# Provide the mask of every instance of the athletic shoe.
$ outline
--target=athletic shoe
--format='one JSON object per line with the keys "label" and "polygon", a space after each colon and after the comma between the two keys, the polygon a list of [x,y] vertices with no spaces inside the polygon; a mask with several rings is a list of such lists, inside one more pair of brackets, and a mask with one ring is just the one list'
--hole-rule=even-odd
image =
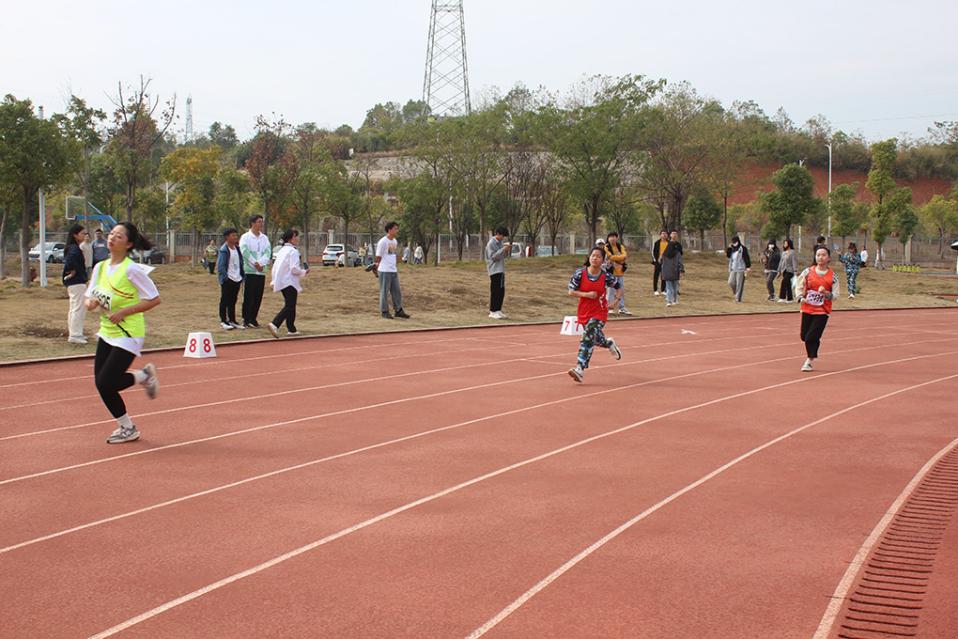
{"label": "athletic shoe", "polygon": [[776,298],[774,296],[770,296],[766,299],[769,301],[775,301]]}
{"label": "athletic shoe", "polygon": [[278,331],[278,327],[273,324],[274,323],[269,323],[267,327],[270,333],[274,338],[278,338],[279,336]]}
{"label": "athletic shoe", "polygon": [[801,368],[802,373],[803,372],[808,372],[813,371],[812,359],[806,359],[804,363]]}
{"label": "athletic shoe", "polygon": [[298,336],[302,334],[300,331],[288,331],[287,334],[289,336]]}
{"label": "athletic shoe", "polygon": [[623,307],[618,310],[618,313],[621,315],[631,316],[632,314],[627,308]]}
{"label": "athletic shoe", "polygon": [[376,267],[376,263],[372,263],[368,265],[364,268],[364,272],[369,272],[373,271]]}
{"label": "athletic shoe", "polygon": [[244,330],[246,327],[235,322],[230,322],[230,325],[235,329]]}
{"label": "athletic shoe", "polygon": [[670,307],[674,304],[671,302],[667,302],[666,305],[668,307]]}
{"label": "athletic shoe", "polygon": [[616,360],[621,360],[622,356],[621,351],[612,337],[607,339],[609,351]]}
{"label": "athletic shoe", "polygon": [[784,303],[787,301],[783,298],[779,298],[775,301],[777,301],[777,303]]}
{"label": "athletic shoe", "polygon": [[115,444],[129,442],[137,440],[139,438],[140,434],[135,425],[134,425],[129,428],[119,427],[106,439],[108,444]]}
{"label": "athletic shoe", "polygon": [[234,329],[233,325],[226,322],[221,322],[221,327],[225,330],[232,330]]}
{"label": "athletic shoe", "polygon": [[508,316],[504,313],[502,311],[498,311],[498,319],[508,319]]}
{"label": "athletic shoe", "polygon": [[141,384],[144,386],[147,396],[151,399],[155,399],[157,395],[159,386],[158,381],[157,369],[153,363],[147,363],[142,370],[147,376],[146,380]]}
{"label": "athletic shoe", "polygon": [[849,299],[855,299],[855,295],[852,293],[853,294],[849,294]]}
{"label": "athletic shoe", "polygon": [[583,381],[584,373],[583,369],[578,365],[568,371],[568,373],[575,381],[580,383]]}
{"label": "athletic shoe", "polygon": [[252,323],[246,322],[244,322],[243,327],[243,328],[248,329],[253,329],[258,328],[258,325]]}
{"label": "athletic shoe", "polygon": [[658,291],[654,291],[653,295],[658,296],[660,295],[660,292]]}
{"label": "athletic shoe", "polygon": [[402,309],[398,309],[395,313],[395,317],[400,318],[407,319],[412,317],[405,313],[406,312]]}
{"label": "athletic shoe", "polygon": [[69,343],[83,345],[87,344],[88,342],[86,338],[81,336],[76,337],[69,337],[67,341]]}
{"label": "athletic shoe", "polygon": [[387,312],[388,313],[382,313],[382,318],[385,319],[394,319],[393,315],[392,315]]}
{"label": "athletic shoe", "polygon": [[494,311],[490,311],[488,315],[488,317],[493,319],[497,319],[499,318],[496,312]]}

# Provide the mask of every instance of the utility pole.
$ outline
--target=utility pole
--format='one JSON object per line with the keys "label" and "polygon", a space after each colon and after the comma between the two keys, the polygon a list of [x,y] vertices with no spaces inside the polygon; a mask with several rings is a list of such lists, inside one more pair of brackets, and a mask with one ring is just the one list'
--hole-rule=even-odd
{"label": "utility pole", "polygon": [[[39,272],[40,286],[44,288],[48,286],[47,274],[46,247],[46,225],[45,202],[45,195],[42,186],[38,191],[39,215]],[[39,106],[39,119],[44,120],[44,106]]]}
{"label": "utility pole", "polygon": [[449,1],[433,0],[432,4],[423,87],[423,102],[428,113],[436,116],[455,115],[467,115],[471,113],[471,104],[469,88],[463,8],[463,1]]}
{"label": "utility pole", "polygon": [[828,203],[828,221],[827,230],[828,242],[831,243],[832,229],[832,222],[831,201],[830,196],[832,192],[832,144],[827,142],[826,146],[828,150],[828,196],[829,194]]}

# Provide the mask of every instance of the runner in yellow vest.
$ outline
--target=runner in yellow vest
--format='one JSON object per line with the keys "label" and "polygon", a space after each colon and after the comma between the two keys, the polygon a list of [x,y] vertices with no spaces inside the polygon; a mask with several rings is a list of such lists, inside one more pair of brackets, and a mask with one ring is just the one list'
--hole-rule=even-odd
{"label": "runner in yellow vest", "polygon": [[135,225],[130,222],[122,222],[111,230],[107,240],[110,258],[96,263],[86,294],[88,311],[100,309],[101,317],[94,367],[95,383],[102,400],[119,424],[106,442],[111,444],[135,441],[141,435],[127,413],[120,391],[136,384],[143,385],[149,398],[155,398],[159,387],[156,367],[150,362],[143,369],[127,372],[133,360],[140,355],[146,337],[146,325],[144,313],[160,303],[159,292],[148,275],[152,268],[133,262],[127,254],[133,249],[146,250],[152,246],[148,240],[140,235]]}

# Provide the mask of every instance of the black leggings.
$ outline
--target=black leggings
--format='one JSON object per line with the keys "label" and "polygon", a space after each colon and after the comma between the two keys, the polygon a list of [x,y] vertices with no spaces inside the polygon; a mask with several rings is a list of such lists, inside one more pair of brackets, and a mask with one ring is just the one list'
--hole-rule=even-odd
{"label": "black leggings", "polygon": [[794,274],[788,271],[782,271],[782,281],[780,286],[779,299],[785,299],[789,301],[793,301],[792,282],[792,278]]}
{"label": "black leggings", "polygon": [[126,414],[126,407],[120,395],[121,391],[134,385],[135,381],[133,375],[127,371],[135,358],[134,354],[121,348],[112,346],[102,339],[98,339],[94,365],[95,383],[102,400],[114,418],[118,418]]}
{"label": "black leggings", "polygon": [[818,352],[822,335],[825,329],[829,316],[808,314],[803,312],[801,323],[800,336],[806,347],[807,357],[814,359],[818,357]]}
{"label": "black leggings", "polygon": [[490,312],[501,311],[504,299],[505,291],[504,273],[490,275]]}
{"label": "black leggings", "polygon": [[275,317],[272,323],[278,328],[285,321],[289,332],[296,332],[295,323],[296,311],[296,307],[298,292],[294,286],[288,286],[280,290],[284,298],[284,306]]}
{"label": "black leggings", "polygon": [[236,282],[227,278],[221,285],[221,295],[219,305],[219,313],[220,321],[224,323],[236,323],[236,315],[235,308],[239,292],[242,282]]}

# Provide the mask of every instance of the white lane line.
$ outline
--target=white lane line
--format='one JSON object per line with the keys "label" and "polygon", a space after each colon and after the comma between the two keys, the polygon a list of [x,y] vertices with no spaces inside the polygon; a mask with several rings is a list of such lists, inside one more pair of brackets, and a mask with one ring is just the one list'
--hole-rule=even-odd
{"label": "white lane line", "polygon": [[[292,393],[319,390],[388,379],[394,379],[413,375],[447,371],[453,368],[447,368],[390,375],[386,378],[379,377],[308,388],[292,389],[275,393],[262,394],[254,396],[246,396],[209,403],[188,405],[157,411],[152,411],[138,414],[137,419],[141,418],[187,410],[199,409],[242,401],[253,401]],[[92,422],[25,432],[0,437],[0,442],[72,430],[113,423],[112,418]],[[677,344],[687,345],[737,339],[745,339],[753,336],[739,334],[726,337],[712,337],[695,340],[652,343],[629,347],[633,349],[656,348]],[[535,361],[535,358],[518,358],[511,360],[465,365],[457,368],[482,367],[512,361]],[[861,335],[861,329],[839,329],[829,334],[852,332],[856,338]],[[543,355],[538,357],[546,358],[567,356],[568,352],[564,351],[553,355]],[[554,343],[550,340],[531,345],[545,345]],[[838,338],[829,341],[840,341],[851,338]],[[274,370],[263,374],[275,374]],[[882,328],[898,328],[893,326],[881,327]],[[951,333],[942,332],[943,336]],[[195,381],[186,384],[199,383]],[[168,388],[173,384],[163,387]]]}
{"label": "white lane line", "polygon": [[[791,385],[870,368],[955,354],[958,350],[930,355],[916,356],[859,366],[812,376],[807,376],[784,382],[737,393],[671,411],[584,439],[562,447],[479,476],[408,503],[295,549],[245,570],[231,575],[174,599],[94,635],[89,639],[104,639],[183,604],[296,557],[324,545],[409,510],[487,480],[583,446],[636,428],[649,423],[723,402]],[[783,436],[763,446],[768,446],[787,436]],[[946,379],[958,377],[957,373]],[[835,414],[847,412],[850,408]]]}
{"label": "white lane line", "polygon": [[[294,419],[247,428],[220,434],[112,456],[66,466],[0,480],[0,486],[77,469],[138,456],[226,438],[314,420],[354,413],[408,402],[434,398],[469,391],[563,375],[562,371],[508,380],[504,380],[412,397],[408,397]],[[630,366],[659,361],[704,355],[779,347],[792,342],[750,347],[739,347],[714,351],[674,355],[606,366],[592,367],[599,369]],[[926,340],[896,344],[900,346],[945,341],[954,341],[958,338],[947,338],[938,340]],[[888,347],[883,344],[875,346],[852,349],[843,352],[876,350]],[[781,361],[792,357],[784,357],[774,361]]]}
{"label": "white lane line", "polygon": [[[218,405],[230,404],[240,401],[254,401],[294,393],[325,389],[405,377],[468,368],[490,366],[510,362],[533,361],[529,358],[524,357],[511,360],[492,361],[446,368],[399,373],[373,378],[368,378],[307,388],[301,388],[252,396],[246,395],[241,397],[208,403],[195,404],[137,414],[137,419],[147,417],[181,411],[206,408]],[[14,434],[0,437],[0,442],[4,441],[113,423],[112,418],[92,422]],[[747,337],[740,334],[726,337],[716,337],[684,342],[680,341],[644,345],[631,348],[653,348],[677,344],[691,345],[710,342],[743,339]],[[555,354],[538,356],[544,358],[570,356],[569,351],[564,351]],[[545,345],[555,343],[551,340],[540,344]],[[852,331],[856,333],[855,337],[859,336],[860,331]],[[274,374],[274,371],[266,374]]]}
{"label": "white lane line", "polygon": [[[412,434],[297,464],[169,500],[45,535],[6,547],[0,549],[1,554],[97,526],[116,521],[253,482],[331,461],[421,438],[434,434],[452,430],[490,420],[569,402],[574,402],[593,397],[681,379],[795,359],[793,355],[777,358],[721,367],[666,377],[615,387],[580,395],[571,396],[534,405],[469,420]],[[858,351],[863,349],[833,350],[833,354]],[[865,347],[870,350],[881,347]]]}
{"label": "white lane line", "polygon": [[[477,639],[493,628],[565,573],[637,523],[648,517],[680,497],[699,487],[715,477],[764,450],[815,426],[867,405],[910,391],[941,382],[958,378],[957,373],[893,391],[840,410],[790,431],[746,452],[665,498],[624,523],[583,550],[540,581],[467,636],[468,639]],[[948,448],[954,445],[954,441]]]}
{"label": "white lane line", "polygon": [[882,536],[886,529],[925,476],[938,461],[958,445],[957,438],[943,448],[926,463],[916,474],[897,497],[858,550],[839,582],[823,615],[822,619],[813,639],[827,639],[845,600],[860,571],[872,549]]}

